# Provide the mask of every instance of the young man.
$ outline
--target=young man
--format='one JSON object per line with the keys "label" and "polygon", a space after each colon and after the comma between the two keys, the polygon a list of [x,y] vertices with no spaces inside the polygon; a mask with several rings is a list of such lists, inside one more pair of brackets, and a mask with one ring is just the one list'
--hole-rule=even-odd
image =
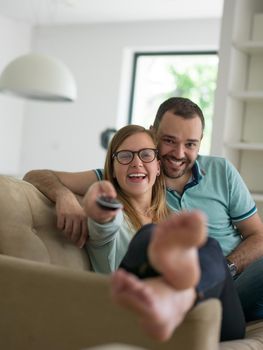
{"label": "young man", "polygon": [[218,157],[204,156],[198,156],[199,150],[204,128],[204,118],[201,109],[190,100],[182,98],[171,98],[163,103],[158,110],[153,126],[158,136],[159,142],[159,151],[163,169],[166,179],[168,204],[175,210],[190,209],[197,208],[205,212],[208,218],[208,232],[210,236],[218,240],[228,261],[229,267],[235,280],[235,284],[238,291],[247,320],[263,318],[263,279],[261,278],[263,270],[263,224],[257,212],[255,204],[245,184],[237,171],[227,160]]}
{"label": "young man", "polygon": [[[159,152],[166,179],[167,191],[167,199],[170,207],[175,210],[188,209],[199,209],[206,213],[208,220],[208,234],[218,240],[228,261],[245,314],[247,321],[263,318],[263,281],[262,277],[263,267],[263,224],[257,212],[255,204],[246,186],[236,169],[224,158],[198,155],[204,128],[204,119],[202,111],[195,103],[185,98],[170,98],[160,105],[158,110],[153,127],[159,138]],[[88,171],[76,173],[58,172],[47,170],[35,170],[26,174],[24,179],[34,185],[48,197],[56,203],[56,207],[58,219],[58,227],[64,231],[68,238],[80,246],[83,246],[87,238],[87,223],[85,214],[76,196],[83,196],[91,184],[99,179],[94,171]]]}

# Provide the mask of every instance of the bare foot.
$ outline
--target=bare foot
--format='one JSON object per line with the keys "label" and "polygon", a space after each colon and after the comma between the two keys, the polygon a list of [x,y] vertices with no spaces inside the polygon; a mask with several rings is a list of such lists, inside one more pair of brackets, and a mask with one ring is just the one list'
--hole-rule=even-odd
{"label": "bare foot", "polygon": [[111,276],[111,288],[113,300],[120,305],[126,307],[136,313],[139,317],[140,324],[146,333],[153,338],[160,341],[168,340],[177,326],[182,322],[186,313],[193,305],[195,298],[195,292],[192,288],[182,291],[177,291],[171,286],[161,277],[141,280],[124,270],[119,269]]}
{"label": "bare foot", "polygon": [[194,211],[192,212],[188,212],[174,213],[165,221],[156,225],[148,250],[148,256],[151,264],[172,286],[178,290],[185,289],[196,286],[200,278],[200,271],[197,248],[204,244],[207,236],[206,229],[206,223],[205,216],[200,212]]}

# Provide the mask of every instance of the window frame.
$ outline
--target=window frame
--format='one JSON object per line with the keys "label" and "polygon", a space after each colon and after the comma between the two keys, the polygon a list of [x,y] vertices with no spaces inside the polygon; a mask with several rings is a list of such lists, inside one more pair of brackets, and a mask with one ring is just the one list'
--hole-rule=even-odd
{"label": "window frame", "polygon": [[188,56],[195,55],[217,55],[218,57],[218,51],[216,50],[201,50],[191,51],[193,50],[187,51],[184,50],[180,51],[137,51],[133,53],[132,66],[131,80],[130,89],[129,99],[128,118],[128,124],[132,124],[132,117],[134,102],[135,89],[136,79],[136,72],[138,63],[138,59],[142,56],[169,56],[190,55]]}

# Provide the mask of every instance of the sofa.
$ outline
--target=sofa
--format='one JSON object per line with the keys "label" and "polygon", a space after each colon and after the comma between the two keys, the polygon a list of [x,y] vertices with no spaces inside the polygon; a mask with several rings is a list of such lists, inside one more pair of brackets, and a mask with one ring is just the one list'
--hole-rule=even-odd
{"label": "sofa", "polygon": [[169,341],[162,343],[148,338],[141,330],[134,315],[130,312],[112,303],[109,291],[109,276],[97,274],[91,271],[89,259],[85,250],[78,248],[64,237],[63,233],[56,228],[56,218],[54,204],[33,186],[25,181],[13,177],[1,175],[0,182],[0,349],[7,350],[78,350],[101,346],[113,348],[115,343],[128,348],[132,347],[149,350],[198,350],[263,349],[263,321],[248,325],[246,339],[219,343],[221,308],[219,301],[214,299],[208,300],[197,305],[188,314],[183,323],[178,327]]}

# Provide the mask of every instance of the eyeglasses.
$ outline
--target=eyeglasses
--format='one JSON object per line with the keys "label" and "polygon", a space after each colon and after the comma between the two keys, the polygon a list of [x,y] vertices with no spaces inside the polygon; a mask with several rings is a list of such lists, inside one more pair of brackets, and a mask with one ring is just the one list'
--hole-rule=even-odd
{"label": "eyeglasses", "polygon": [[158,154],[158,150],[156,149],[149,148],[145,148],[137,151],[123,150],[116,152],[112,153],[112,158],[116,158],[116,159],[120,164],[125,165],[129,164],[133,161],[135,153],[136,154],[137,154],[140,160],[145,163],[149,163],[153,161],[157,156]]}

